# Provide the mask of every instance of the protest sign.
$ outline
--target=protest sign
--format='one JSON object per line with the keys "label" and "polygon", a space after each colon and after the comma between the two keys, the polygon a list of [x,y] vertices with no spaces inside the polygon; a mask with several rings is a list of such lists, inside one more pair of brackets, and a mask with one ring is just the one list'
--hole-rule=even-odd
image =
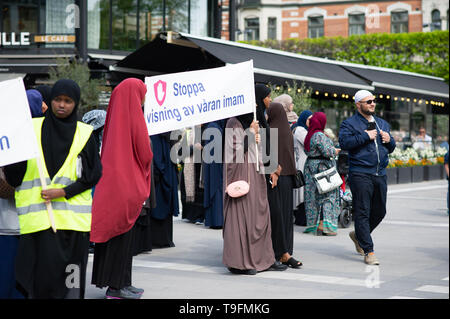
{"label": "protest sign", "polygon": [[[38,152],[38,146],[36,137],[34,132],[31,114],[22,77],[10,80],[0,82],[0,167],[34,158],[37,158],[37,164],[39,172],[42,189],[46,189],[47,185],[44,177],[43,168]],[[46,203],[50,225],[55,233],[56,231],[52,207],[50,202]]]}
{"label": "protest sign", "polygon": [[149,77],[145,78],[147,90],[144,113],[149,135],[153,135],[197,125],[244,114],[254,112],[256,108],[254,87],[253,60],[245,62],[211,69],[178,73]]}
{"label": "protest sign", "polygon": [[37,143],[33,128],[32,120],[25,89],[22,78],[14,79],[0,82],[0,166],[3,166],[37,157]]}

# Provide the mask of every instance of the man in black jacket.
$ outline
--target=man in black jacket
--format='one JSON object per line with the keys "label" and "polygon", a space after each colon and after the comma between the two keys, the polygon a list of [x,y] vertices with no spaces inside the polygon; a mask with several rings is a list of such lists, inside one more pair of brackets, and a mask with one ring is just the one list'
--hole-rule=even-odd
{"label": "man in black jacket", "polygon": [[385,169],[389,161],[388,154],[395,150],[395,141],[390,134],[390,127],[388,123],[379,117],[374,116],[376,107],[375,98],[371,92],[364,90],[360,90],[355,95],[355,102],[357,110],[353,116],[345,120],[341,125],[339,133],[339,143],[342,149],[349,152],[349,181],[353,199],[355,226],[355,231],[350,233],[350,237],[354,242],[357,252],[364,256],[365,263],[372,265],[379,265],[379,261],[375,256],[371,234],[386,215],[386,204],[387,186]]}

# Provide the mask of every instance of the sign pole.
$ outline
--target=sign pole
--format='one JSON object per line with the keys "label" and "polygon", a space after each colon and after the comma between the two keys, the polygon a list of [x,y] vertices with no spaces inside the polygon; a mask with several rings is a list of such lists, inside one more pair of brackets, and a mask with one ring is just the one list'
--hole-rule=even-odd
{"label": "sign pole", "polygon": [[[43,190],[47,190],[47,184],[44,175],[43,168],[40,156],[37,156],[36,161],[37,159],[37,165],[38,167],[41,184]],[[55,234],[56,232],[56,228],[54,220],[53,211],[51,203],[46,201],[46,206],[50,223],[52,229]]]}
{"label": "sign pole", "polygon": [[[259,144],[255,143],[256,155],[256,168],[259,173],[259,156],[258,145]],[[256,114],[256,105],[255,103],[254,114],[254,121],[258,120],[257,119]]]}

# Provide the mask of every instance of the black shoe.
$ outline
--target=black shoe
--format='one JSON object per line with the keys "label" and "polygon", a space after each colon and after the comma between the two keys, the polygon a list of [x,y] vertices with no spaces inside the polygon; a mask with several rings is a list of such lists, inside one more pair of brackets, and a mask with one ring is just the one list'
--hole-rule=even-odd
{"label": "black shoe", "polygon": [[258,272],[254,269],[248,269],[244,270],[230,267],[228,267],[228,269],[231,273],[235,274],[248,275],[256,275],[257,273]]}
{"label": "black shoe", "polygon": [[272,271],[285,271],[288,267],[288,266],[283,264],[279,261],[275,261],[267,270]]}

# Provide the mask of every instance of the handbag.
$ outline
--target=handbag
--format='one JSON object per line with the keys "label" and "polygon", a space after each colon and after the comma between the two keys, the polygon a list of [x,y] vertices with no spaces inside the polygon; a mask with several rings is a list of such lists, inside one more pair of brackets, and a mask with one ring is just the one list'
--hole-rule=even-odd
{"label": "handbag", "polygon": [[337,171],[335,166],[331,167],[326,170],[321,172],[314,175],[313,174],[313,179],[317,187],[319,193],[322,194],[329,192],[341,186],[343,182],[340,176]]}
{"label": "handbag", "polygon": [[300,188],[304,186],[305,185],[305,181],[304,176],[301,170],[297,170],[295,175],[294,176],[294,187],[292,188]]}
{"label": "handbag", "polygon": [[248,182],[244,180],[240,180],[233,182],[228,185],[227,180],[226,168],[225,171],[225,185],[227,185],[225,191],[228,195],[229,196],[233,198],[237,198],[241,197],[245,195],[249,192],[250,188],[250,167],[248,167]]}

